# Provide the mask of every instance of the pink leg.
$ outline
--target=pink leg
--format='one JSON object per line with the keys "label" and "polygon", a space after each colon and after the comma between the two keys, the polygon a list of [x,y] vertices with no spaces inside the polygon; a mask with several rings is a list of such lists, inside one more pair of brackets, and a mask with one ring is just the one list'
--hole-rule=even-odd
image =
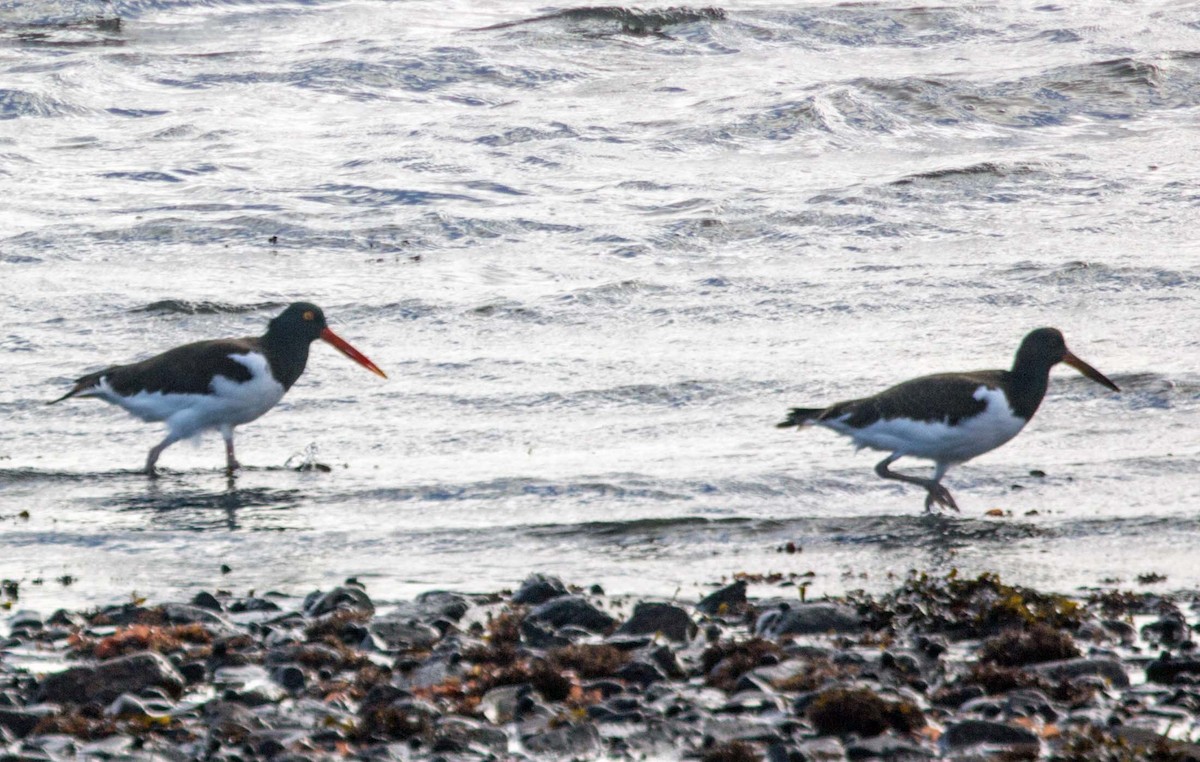
{"label": "pink leg", "polygon": [[155,466],[158,459],[164,450],[176,441],[176,437],[169,435],[149,451],[149,452],[144,470],[147,475],[153,477],[157,476]]}
{"label": "pink leg", "polygon": [[227,473],[232,475],[234,471],[238,470],[240,466],[235,456],[233,440],[233,427],[221,427],[221,433],[225,441],[227,460]]}
{"label": "pink leg", "polygon": [[947,488],[940,484],[948,465],[937,463],[933,480],[898,473],[891,470],[887,467],[901,456],[894,453],[876,465],[875,472],[882,478],[901,481],[921,486],[927,490],[927,497],[925,503],[925,510],[930,512],[935,504],[959,511],[955,501]]}

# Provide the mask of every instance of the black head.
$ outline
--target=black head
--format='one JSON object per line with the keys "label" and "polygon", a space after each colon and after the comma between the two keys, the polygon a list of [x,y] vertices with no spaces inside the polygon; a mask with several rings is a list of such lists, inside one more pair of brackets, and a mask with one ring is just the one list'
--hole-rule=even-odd
{"label": "black head", "polygon": [[1043,327],[1030,332],[1023,340],[1017,352],[1014,366],[1048,369],[1054,365],[1064,360],[1068,350],[1063,335],[1059,330],[1049,327]]}
{"label": "black head", "polygon": [[290,341],[299,341],[310,343],[321,337],[323,332],[328,326],[322,310],[316,305],[306,302],[297,302],[290,305],[269,323],[267,334],[274,338],[285,338]]}
{"label": "black head", "polygon": [[1019,375],[1027,374],[1045,377],[1052,366],[1060,362],[1066,363],[1090,379],[1115,391],[1121,391],[1114,383],[1097,370],[1074,355],[1067,347],[1062,333],[1056,329],[1047,327],[1037,329],[1029,333],[1022,342],[1017,352],[1012,373]]}

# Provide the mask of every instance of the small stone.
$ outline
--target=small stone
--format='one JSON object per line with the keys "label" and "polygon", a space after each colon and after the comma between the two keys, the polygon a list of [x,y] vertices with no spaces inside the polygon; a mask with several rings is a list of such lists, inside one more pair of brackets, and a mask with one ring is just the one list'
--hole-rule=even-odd
{"label": "small stone", "polygon": [[902,760],[906,762],[934,757],[934,752],[890,734],[885,734],[871,738],[856,740],[847,744],[845,748],[847,760]]}
{"label": "small stone", "polygon": [[434,619],[443,618],[455,622],[459,621],[470,609],[470,603],[460,594],[452,592],[435,590],[422,593],[414,599],[415,603],[426,610],[436,612]]}
{"label": "small stone", "polygon": [[448,716],[438,719],[435,731],[436,742],[453,744],[464,751],[485,751],[493,755],[501,755],[507,750],[508,736],[502,729],[489,726],[481,722],[463,717]]}
{"label": "small stone", "polygon": [[205,665],[201,662],[186,662],[178,666],[180,674],[188,684],[193,684],[201,682],[205,679],[207,672]]}
{"label": "small stone", "polygon": [[360,588],[352,586],[342,586],[325,593],[319,592],[309,593],[304,602],[304,611],[310,617],[317,617],[341,609],[374,613],[375,608],[369,596]]}
{"label": "small stone", "polygon": [[1143,637],[1152,642],[1157,642],[1169,647],[1188,639],[1189,631],[1186,621],[1181,612],[1171,612],[1157,620],[1142,627],[1141,633]]}
{"label": "small stone", "polygon": [[214,611],[222,611],[223,607],[218,599],[210,593],[206,591],[201,591],[192,598],[191,604],[197,607]]}
{"label": "small stone", "polygon": [[1054,680],[1070,679],[1087,675],[1097,675],[1103,678],[1116,688],[1127,688],[1130,684],[1129,676],[1120,661],[1115,659],[1083,657],[1039,664],[1029,668]]}
{"label": "small stone", "polygon": [[40,615],[36,612],[31,610],[21,610],[13,614],[9,621],[10,630],[24,630],[28,632],[39,631],[43,629],[44,625]]}
{"label": "small stone", "polygon": [[665,675],[653,664],[639,660],[635,660],[624,665],[614,673],[616,677],[629,682],[638,684],[644,687],[663,680]]}
{"label": "small stone", "polygon": [[105,710],[106,715],[120,719],[125,718],[142,718],[150,715],[144,703],[135,696],[125,693],[117,697]]}
{"label": "small stone", "polygon": [[48,675],[43,680],[38,694],[41,700],[62,703],[81,703],[91,701],[110,703],[122,693],[136,693],[153,686],[163,687],[171,696],[179,697],[184,685],[184,679],[171,663],[157,652],[141,652],[103,661],[94,667],[80,666]]}
{"label": "small stone", "polygon": [[530,690],[530,686],[526,684],[501,686],[487,691],[480,700],[479,709],[488,721],[496,725],[507,724],[515,719],[517,705],[519,698]]}
{"label": "small stone", "polygon": [[571,643],[570,639],[558,636],[552,631],[542,627],[528,618],[521,620],[519,627],[522,642],[528,647],[542,649],[547,649],[565,646]]}
{"label": "small stone", "polygon": [[680,642],[688,641],[695,635],[697,628],[685,610],[677,606],[665,603],[643,602],[635,605],[632,616],[616,631],[620,634],[645,635],[660,634],[668,639]]}
{"label": "small stone", "polygon": [[293,693],[303,690],[306,684],[305,674],[301,668],[295,665],[283,665],[273,669],[272,676],[275,681],[286,690]]}
{"label": "small stone", "polygon": [[963,720],[948,725],[939,742],[947,749],[953,751],[980,745],[999,746],[1031,745],[1036,747],[1039,743],[1038,735],[1025,728],[987,720]]}
{"label": "small stone", "polygon": [[563,583],[559,578],[539,573],[535,573],[526,578],[512,598],[513,603],[528,605],[537,605],[556,597],[566,595],[568,591]]}
{"label": "small stone", "polygon": [[44,713],[20,709],[0,708],[0,728],[5,728],[18,738],[23,738],[31,733],[41,720]]}
{"label": "small stone", "polygon": [[864,630],[864,624],[855,611],[847,606],[833,603],[818,602],[791,604],[785,609],[778,609],[762,613],[755,626],[756,634],[777,638],[784,635],[803,634],[819,634],[831,632],[842,633],[856,633]]}
{"label": "small stone", "polygon": [[389,648],[401,650],[422,650],[430,648],[442,638],[441,633],[432,626],[406,618],[402,619],[389,616],[384,618],[375,618],[369,625],[369,631],[380,637]]}
{"label": "small stone", "polygon": [[593,724],[579,724],[561,727],[524,737],[522,740],[526,749],[536,757],[551,756],[577,758],[592,758],[598,756],[602,749],[600,734]]}
{"label": "small stone", "polygon": [[676,656],[675,652],[668,646],[664,644],[649,650],[647,655],[652,663],[668,678],[679,680],[686,678],[686,673]]}
{"label": "small stone", "polygon": [[817,762],[840,762],[845,759],[844,747],[839,739],[831,737],[822,737],[803,741],[797,747],[802,759]]}
{"label": "small stone", "polygon": [[1164,653],[1163,657],[1148,664],[1146,668],[1146,681],[1161,684],[1172,684],[1182,675],[1193,675],[1200,674],[1200,659],[1188,658],[1179,659],[1171,658],[1169,654]]}
{"label": "small stone", "polygon": [[600,610],[580,596],[560,596],[537,606],[529,612],[528,617],[536,622],[542,622],[557,628],[571,626],[581,627],[591,632],[602,633],[609,631],[615,623],[613,617]]}
{"label": "small stone", "polygon": [[714,592],[702,599],[695,607],[699,612],[713,616],[738,613],[744,609],[748,602],[746,593],[748,585],[744,580],[739,580]]}
{"label": "small stone", "polygon": [[400,699],[411,699],[414,695],[388,683],[378,683],[373,685],[361,701],[361,709],[386,706]]}

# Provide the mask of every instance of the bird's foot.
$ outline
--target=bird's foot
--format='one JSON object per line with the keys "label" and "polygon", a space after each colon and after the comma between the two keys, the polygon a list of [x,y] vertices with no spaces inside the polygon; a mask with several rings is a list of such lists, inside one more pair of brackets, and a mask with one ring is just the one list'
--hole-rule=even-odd
{"label": "bird's foot", "polygon": [[960,510],[948,489],[939,483],[933,483],[927,486],[928,493],[925,503],[925,510],[930,512],[935,504],[959,512]]}

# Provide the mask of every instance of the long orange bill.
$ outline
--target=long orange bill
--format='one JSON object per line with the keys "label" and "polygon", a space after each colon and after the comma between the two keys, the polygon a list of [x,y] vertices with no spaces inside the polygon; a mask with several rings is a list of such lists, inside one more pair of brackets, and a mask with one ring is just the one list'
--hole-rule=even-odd
{"label": "long orange bill", "polygon": [[384,378],[387,378],[386,374],[364,355],[347,342],[326,327],[321,331],[321,338],[325,341],[333,346],[348,357],[372,372]]}
{"label": "long orange bill", "polygon": [[1100,372],[1090,365],[1067,351],[1062,361],[1074,368],[1090,379],[1115,391],[1120,392],[1119,387]]}

